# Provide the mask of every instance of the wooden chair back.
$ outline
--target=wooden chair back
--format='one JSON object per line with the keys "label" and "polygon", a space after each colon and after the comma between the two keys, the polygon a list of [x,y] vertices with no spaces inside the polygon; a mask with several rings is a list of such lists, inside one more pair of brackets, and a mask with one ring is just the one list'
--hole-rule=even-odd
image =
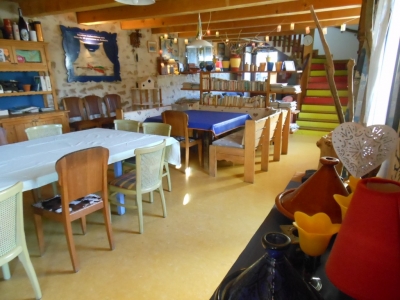
{"label": "wooden chair back", "polygon": [[108,94],[103,97],[104,102],[106,106],[107,114],[108,117],[115,117],[116,115],[117,109],[122,109],[121,101],[121,97],[117,94]]}
{"label": "wooden chair back", "polygon": [[171,134],[171,130],[172,126],[168,124],[162,123],[151,122],[147,122],[142,124],[143,129],[143,133],[148,134],[160,135],[169,137]]}
{"label": "wooden chair back", "polygon": [[64,110],[69,110],[68,114],[70,119],[79,117],[82,120],[87,120],[87,117],[85,113],[83,103],[81,98],[77,97],[65,97],[67,98],[63,98],[63,102]]}
{"label": "wooden chair back", "polygon": [[188,169],[189,165],[189,148],[193,146],[198,146],[198,152],[199,162],[202,166],[202,140],[200,139],[189,138],[189,134],[188,125],[189,117],[185,112],[172,110],[165,110],[162,114],[163,123],[171,125],[171,135],[180,141],[181,148],[185,148],[185,173]]}
{"label": "wooden chair back", "polygon": [[2,225],[0,232],[0,266],[3,272],[4,281],[10,279],[11,275],[8,262],[18,256],[18,257],[27,273],[35,293],[35,299],[42,299],[42,294],[36,274],[30,259],[29,253],[26,244],[26,240],[24,228],[23,203],[22,194],[23,186],[22,182],[19,182],[14,185],[4,190],[0,191],[0,213]]}
{"label": "wooden chair back", "polygon": [[7,139],[6,130],[4,128],[0,127],[0,146],[3,145],[9,144],[8,143]]}
{"label": "wooden chair back", "polygon": [[83,97],[83,101],[88,119],[95,119],[99,118],[104,117],[104,114],[102,106],[102,101],[100,97],[95,95],[90,95]]}
{"label": "wooden chair back", "polygon": [[168,110],[167,110],[162,113],[163,124],[164,123],[171,125],[171,136],[180,137],[184,137],[186,141],[187,139],[188,141],[188,115],[184,112],[180,111]]}
{"label": "wooden chair back", "polygon": [[133,120],[114,120],[114,128],[115,130],[119,130],[135,132],[139,132],[140,126],[140,122]]}
{"label": "wooden chair back", "polygon": [[46,124],[48,125],[43,125],[26,128],[25,131],[29,140],[46,137],[48,136],[61,135],[62,133],[62,124]]}
{"label": "wooden chair back", "polygon": [[[58,180],[61,190],[61,194],[63,207],[63,211],[69,211],[68,208],[69,203],[77,199],[92,193],[101,192],[101,197],[106,201],[108,197],[107,188],[107,175],[109,151],[107,148],[99,147],[95,147],[93,148],[85,149],[68,154],[60,158],[56,163],[56,169],[59,178]],[[79,175],[79,181],[77,178]]]}

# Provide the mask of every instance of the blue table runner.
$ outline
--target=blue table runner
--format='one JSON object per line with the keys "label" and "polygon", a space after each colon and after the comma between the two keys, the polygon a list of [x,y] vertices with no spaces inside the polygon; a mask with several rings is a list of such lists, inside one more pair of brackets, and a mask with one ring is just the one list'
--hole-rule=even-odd
{"label": "blue table runner", "polygon": [[[198,110],[187,110],[186,112],[189,118],[188,127],[192,129],[212,131],[216,137],[217,136],[223,133],[244,125],[245,125],[246,120],[251,120],[250,114],[243,113],[221,112]],[[143,122],[162,122],[162,116],[156,116],[148,118]]]}

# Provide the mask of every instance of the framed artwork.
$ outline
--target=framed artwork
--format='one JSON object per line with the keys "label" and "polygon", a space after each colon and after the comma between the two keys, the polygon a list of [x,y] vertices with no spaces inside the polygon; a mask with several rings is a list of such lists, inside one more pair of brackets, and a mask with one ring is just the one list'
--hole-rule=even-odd
{"label": "framed artwork", "polygon": [[152,41],[148,41],[148,52],[152,53],[157,52],[157,47],[156,42]]}
{"label": "framed artwork", "polygon": [[174,43],[173,39],[168,39],[170,38],[164,38],[160,39],[160,45],[161,45],[160,49],[162,50],[162,56],[169,59],[179,60],[179,50],[178,43]]}
{"label": "framed artwork", "polygon": [[217,55],[220,57],[224,57],[225,55],[225,44],[223,43],[218,43],[217,46]]}
{"label": "framed artwork", "polygon": [[118,48],[116,39],[117,35],[116,33],[101,32],[93,30],[86,30],[78,28],[71,28],[60,25],[63,37],[63,46],[65,53],[65,63],[67,71],[67,82],[84,82],[93,81],[97,82],[106,81],[110,82],[117,81],[121,81],[120,72],[120,65],[118,59]]}

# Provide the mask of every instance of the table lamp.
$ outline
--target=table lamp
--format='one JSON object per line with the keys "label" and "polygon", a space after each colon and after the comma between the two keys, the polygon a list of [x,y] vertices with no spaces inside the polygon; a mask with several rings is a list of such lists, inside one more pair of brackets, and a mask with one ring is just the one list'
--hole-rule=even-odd
{"label": "table lamp", "polygon": [[356,299],[399,299],[400,293],[400,182],[377,178],[361,179],[354,192],[353,197],[326,264],[326,273],[331,282],[341,291]]}

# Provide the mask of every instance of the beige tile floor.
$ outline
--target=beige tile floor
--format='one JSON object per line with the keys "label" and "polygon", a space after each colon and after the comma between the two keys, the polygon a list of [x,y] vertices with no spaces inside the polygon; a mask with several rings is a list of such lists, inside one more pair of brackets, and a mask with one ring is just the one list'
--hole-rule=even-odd
{"label": "beige tile floor", "polygon": [[[116,247],[114,251],[109,250],[101,213],[96,213],[88,217],[87,235],[81,235],[79,222],[74,223],[74,237],[81,268],[78,273],[73,273],[62,225],[51,221],[44,223],[46,250],[43,256],[39,257],[38,248],[30,212],[31,193],[24,193],[25,207],[25,224],[28,249],[41,286],[44,300],[101,299],[209,299],[213,292],[266,216],[274,203],[275,196],[283,190],[295,172],[316,168],[318,164],[319,150],[315,144],[317,138],[298,135],[290,135],[289,155],[281,156],[280,162],[271,162],[268,172],[256,171],[256,184],[243,183],[243,166],[223,162],[219,165],[217,178],[211,177],[197,165],[197,155],[192,153],[191,158],[192,174],[188,177],[178,170],[172,170],[173,192],[165,192],[168,215],[165,219],[161,217],[162,213],[159,196],[155,193],[155,203],[144,203],[144,233],[139,235],[136,211],[128,211],[126,215],[120,216],[113,214],[112,219]],[[34,295],[30,283],[20,262],[16,259],[10,263],[12,279],[4,282],[0,271],[0,299],[12,300],[19,299],[33,299]],[[45,196],[51,192],[51,188],[45,188],[43,192]],[[258,163],[256,170],[261,169]]]}

